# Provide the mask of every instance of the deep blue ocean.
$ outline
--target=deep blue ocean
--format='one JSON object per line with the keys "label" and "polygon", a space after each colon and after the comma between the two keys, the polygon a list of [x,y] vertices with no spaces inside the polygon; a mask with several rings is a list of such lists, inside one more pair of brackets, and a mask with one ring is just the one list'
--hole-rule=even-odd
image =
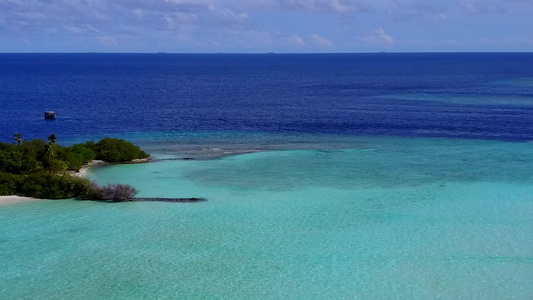
{"label": "deep blue ocean", "polygon": [[[175,134],[190,132],[224,132],[321,133],[343,135],[371,135],[449,137],[525,141],[533,140],[533,53],[442,53],[408,54],[381,53],[373,54],[0,54],[0,141],[12,142],[15,133],[19,132],[26,138],[44,138],[54,132],[64,142],[115,135],[169,132]],[[54,110],[58,115],[56,121],[44,121],[44,110]]]}

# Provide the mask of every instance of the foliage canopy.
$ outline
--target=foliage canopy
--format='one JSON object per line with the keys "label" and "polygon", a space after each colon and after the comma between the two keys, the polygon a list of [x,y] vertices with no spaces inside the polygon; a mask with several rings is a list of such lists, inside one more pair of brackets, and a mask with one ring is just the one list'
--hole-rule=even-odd
{"label": "foliage canopy", "polygon": [[60,199],[73,198],[118,201],[130,201],[137,192],[133,187],[125,185],[113,185],[101,187],[84,178],[78,178],[67,174],[66,170],[79,171],[86,164],[95,159],[100,159],[107,162],[125,162],[137,159],[147,158],[149,155],[137,146],[125,140],[110,138],[105,138],[96,143],[92,141],[67,147],[57,144],[57,138],[54,133],[48,137],[48,143],[40,139],[25,141],[20,133],[16,133],[13,144],[0,142],[0,195],[10,195],[17,194],[30,197],[52,199]]}

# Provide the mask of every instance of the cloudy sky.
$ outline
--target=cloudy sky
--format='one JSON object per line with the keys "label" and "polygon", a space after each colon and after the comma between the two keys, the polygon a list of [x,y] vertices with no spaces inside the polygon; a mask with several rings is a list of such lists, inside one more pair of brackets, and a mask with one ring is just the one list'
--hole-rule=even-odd
{"label": "cloudy sky", "polygon": [[533,0],[304,0],[0,0],[0,52],[159,52],[333,52],[422,51],[533,51]]}

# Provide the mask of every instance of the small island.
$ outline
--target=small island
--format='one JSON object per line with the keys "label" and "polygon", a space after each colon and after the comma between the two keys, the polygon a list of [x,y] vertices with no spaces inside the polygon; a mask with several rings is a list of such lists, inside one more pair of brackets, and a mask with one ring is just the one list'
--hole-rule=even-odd
{"label": "small island", "polygon": [[106,163],[121,163],[147,161],[150,156],[138,146],[124,140],[107,137],[97,142],[91,141],[66,147],[57,144],[57,138],[55,134],[50,135],[47,142],[40,139],[25,141],[19,132],[15,136],[15,143],[0,143],[0,196],[14,195],[42,199],[70,199],[74,198],[84,200],[111,201],[115,202],[132,201],[138,192],[134,187],[122,184],[112,184],[105,186],[101,186],[85,178],[73,175],[95,160],[100,160]]}

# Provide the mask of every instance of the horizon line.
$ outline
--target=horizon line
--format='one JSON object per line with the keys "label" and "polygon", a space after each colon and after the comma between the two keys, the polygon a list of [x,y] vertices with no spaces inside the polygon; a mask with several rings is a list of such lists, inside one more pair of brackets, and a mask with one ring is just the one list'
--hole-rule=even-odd
{"label": "horizon line", "polygon": [[533,51],[385,51],[363,52],[276,52],[272,51],[266,52],[168,52],[164,51],[152,52],[102,52],[96,51],[56,52],[49,51],[51,52],[0,52],[0,55],[5,54],[158,54],[163,55],[167,54],[176,55],[174,54],[183,55],[279,55],[277,54],[286,55],[298,55],[337,54],[474,54],[481,53],[488,54],[492,53],[497,54],[502,54],[506,53],[513,54],[526,54],[533,53]]}

